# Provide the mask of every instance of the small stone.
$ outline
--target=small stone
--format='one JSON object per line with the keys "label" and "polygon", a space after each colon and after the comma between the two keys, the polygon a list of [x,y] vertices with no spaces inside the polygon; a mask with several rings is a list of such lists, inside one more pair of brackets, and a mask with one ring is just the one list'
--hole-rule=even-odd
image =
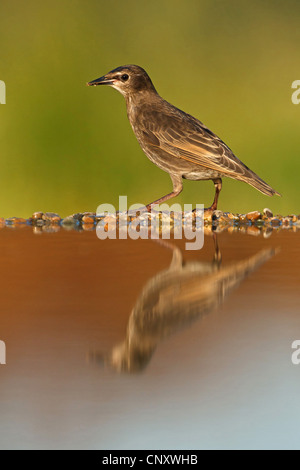
{"label": "small stone", "polygon": [[54,224],[59,224],[61,222],[61,218],[58,214],[49,212],[43,214],[42,219],[46,221],[47,223]]}
{"label": "small stone", "polygon": [[238,224],[243,225],[244,225],[249,222],[249,218],[248,220],[245,214],[241,214],[239,215]]}
{"label": "small stone", "polygon": [[83,218],[85,216],[95,217],[96,215],[96,213],[94,212],[86,212],[82,213]]}
{"label": "small stone", "polygon": [[280,227],[281,225],[281,220],[275,217],[274,216],[271,220],[271,223],[272,227]]}
{"label": "small stone", "polygon": [[45,225],[46,222],[42,219],[36,219],[34,223],[34,225],[38,227],[43,227],[41,226]]}
{"label": "small stone", "polygon": [[72,216],[67,216],[69,217],[64,218],[61,223],[66,226],[67,225],[75,225],[79,222]]}
{"label": "small stone", "polygon": [[74,218],[74,219],[79,221],[81,222],[83,215],[82,213],[76,213],[74,214],[70,216],[68,216],[73,218]]}
{"label": "small stone", "polygon": [[292,221],[292,223],[298,222],[297,221],[298,219],[296,215],[294,214],[290,216]]}
{"label": "small stone", "polygon": [[214,210],[211,217],[212,219],[212,221],[216,221],[220,219],[221,216],[223,216],[223,212],[219,210],[215,210],[215,212]]}
{"label": "small stone", "polygon": [[272,218],[273,216],[273,214],[271,210],[267,208],[266,207],[263,211],[263,215],[267,217],[268,218]]}
{"label": "small stone", "polygon": [[254,212],[250,212],[246,214],[246,218],[251,221],[253,221],[257,220],[261,218],[261,213],[257,211],[252,211]]}
{"label": "small stone", "polygon": [[116,218],[115,216],[109,215],[103,219],[102,224],[104,224],[104,229],[106,232],[110,232],[111,231],[116,230],[117,223]]}
{"label": "small stone", "polygon": [[25,225],[27,224],[27,220],[26,219],[15,217],[11,217],[13,218],[6,219],[6,223],[7,225],[16,226],[21,225]]}
{"label": "small stone", "polygon": [[34,214],[33,212],[32,219],[35,220],[42,219],[44,214],[43,212],[35,212]]}
{"label": "small stone", "polygon": [[257,219],[255,222],[255,226],[259,227],[263,227],[264,226],[264,222],[266,222],[262,219]]}
{"label": "small stone", "polygon": [[237,215],[233,215],[232,213],[232,217],[229,218],[230,222],[236,224],[239,222],[239,217]]}
{"label": "small stone", "polygon": [[76,229],[79,224],[79,221],[74,218],[72,217],[74,216],[69,216],[62,220],[61,225],[62,226],[64,230],[68,230],[70,231]]}
{"label": "small stone", "polygon": [[282,220],[282,225],[285,227],[289,227],[291,224],[291,218],[288,217],[284,217]]}
{"label": "small stone", "polygon": [[95,216],[93,215],[84,215],[82,218],[82,223],[85,224],[90,224],[94,225],[95,221]]}

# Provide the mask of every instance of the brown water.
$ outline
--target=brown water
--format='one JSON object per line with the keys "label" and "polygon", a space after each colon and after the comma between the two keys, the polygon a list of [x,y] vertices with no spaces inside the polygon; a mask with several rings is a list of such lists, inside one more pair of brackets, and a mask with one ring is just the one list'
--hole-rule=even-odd
{"label": "brown water", "polygon": [[16,448],[156,449],[261,448],[300,448],[299,422],[300,366],[291,364],[292,342],[300,337],[300,234],[282,231],[267,238],[225,233],[218,236],[219,253],[215,253],[214,237],[205,237],[204,248],[198,252],[184,252],[184,240],[162,244],[152,240],[98,240],[94,232],[64,232],[35,235],[30,227],[17,230],[6,228],[0,231],[1,255],[1,290],[0,339],[6,343],[7,365],[0,365],[0,445],[1,449]]}

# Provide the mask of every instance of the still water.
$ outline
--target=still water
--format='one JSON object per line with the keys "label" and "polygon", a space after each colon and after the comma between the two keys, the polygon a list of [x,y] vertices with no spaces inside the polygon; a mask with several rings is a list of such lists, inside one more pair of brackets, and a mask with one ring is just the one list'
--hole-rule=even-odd
{"label": "still water", "polygon": [[292,363],[292,342],[300,337],[300,234],[282,230],[267,239],[238,233],[206,236],[203,249],[197,252],[184,250],[185,241],[158,242],[153,240],[98,240],[94,232],[66,232],[34,234],[30,226],[19,230],[1,229],[0,339],[6,343],[7,365],[0,365],[0,449],[135,449],[300,448],[300,366]]}

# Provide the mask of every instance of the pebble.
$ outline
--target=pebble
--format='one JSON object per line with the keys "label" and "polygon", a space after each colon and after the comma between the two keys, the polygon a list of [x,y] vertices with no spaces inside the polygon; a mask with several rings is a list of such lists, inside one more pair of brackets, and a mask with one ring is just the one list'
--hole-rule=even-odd
{"label": "pebble", "polygon": [[219,220],[223,215],[223,212],[219,210],[215,210],[212,214],[211,218],[214,222]]}
{"label": "pebble", "polygon": [[6,224],[10,226],[26,225],[27,224],[27,220],[23,218],[11,217],[13,218],[6,219]]}
{"label": "pebble", "polygon": [[272,218],[273,216],[273,214],[271,210],[267,208],[266,207],[263,211],[263,215],[268,218]]}
{"label": "pebble", "polygon": [[82,217],[82,223],[85,224],[90,224],[94,225],[95,221],[95,215],[93,215],[87,214]]}
{"label": "pebble", "polygon": [[291,224],[291,219],[288,217],[284,217],[282,220],[282,225],[286,227],[289,227]]}
{"label": "pebble", "polygon": [[61,222],[61,218],[58,214],[50,212],[47,212],[42,215],[42,219],[47,223],[54,224],[59,224]]}
{"label": "pebble", "polygon": [[[61,225],[66,230],[89,231],[94,230],[98,222],[102,223],[106,231],[115,230],[117,226],[127,228],[136,217],[131,216],[127,213],[107,214],[97,214],[93,212],[76,213],[63,219],[56,213],[38,211],[33,213],[29,219],[14,217],[6,219],[0,217],[0,228],[6,226],[14,228],[19,227],[25,227],[32,224],[34,233],[51,232],[59,231]],[[274,216],[270,209],[266,208],[261,212],[257,211],[253,211],[246,214],[234,214],[229,212],[215,211],[204,211],[204,227],[207,233],[228,231],[230,233],[239,232],[254,235],[258,235],[262,233],[264,237],[268,237],[275,230],[286,229],[296,231],[300,230],[300,215],[292,214],[285,217],[278,215]],[[179,213],[153,212],[149,213],[144,211],[139,217],[139,226],[144,229],[151,224],[155,224],[159,233],[169,225],[171,233],[175,227],[180,229],[187,225],[195,228],[198,213],[194,212]]]}
{"label": "pebble", "polygon": [[79,221],[74,218],[72,217],[74,216],[69,216],[62,220],[61,225],[62,226],[64,230],[68,230],[68,231],[76,229],[79,225]]}
{"label": "pebble", "polygon": [[116,230],[117,223],[116,216],[111,215],[107,215],[102,221],[102,224],[104,224],[104,229],[107,233],[108,232]]}
{"label": "pebble", "polygon": [[280,227],[282,222],[281,221],[279,218],[274,217],[271,219],[271,223],[272,227]]}
{"label": "pebble", "polygon": [[34,220],[42,219],[44,214],[43,212],[37,212],[33,213],[33,214],[31,218]]}
{"label": "pebble", "polygon": [[246,214],[246,218],[251,221],[255,221],[259,219],[261,219],[262,216],[260,212],[256,211],[252,211],[254,212],[250,212]]}
{"label": "pebble", "polygon": [[34,223],[34,225],[38,227],[43,227],[41,226],[45,225],[46,222],[42,219],[37,219]]}

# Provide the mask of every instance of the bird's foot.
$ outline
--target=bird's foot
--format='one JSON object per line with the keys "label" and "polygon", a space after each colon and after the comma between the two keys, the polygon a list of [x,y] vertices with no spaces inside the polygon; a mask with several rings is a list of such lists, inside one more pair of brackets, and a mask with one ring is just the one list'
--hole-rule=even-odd
{"label": "bird's foot", "polygon": [[[217,208],[217,207],[213,205],[208,208],[204,208],[204,214],[207,215],[211,215]],[[197,212],[198,209],[196,208],[191,212]]]}

